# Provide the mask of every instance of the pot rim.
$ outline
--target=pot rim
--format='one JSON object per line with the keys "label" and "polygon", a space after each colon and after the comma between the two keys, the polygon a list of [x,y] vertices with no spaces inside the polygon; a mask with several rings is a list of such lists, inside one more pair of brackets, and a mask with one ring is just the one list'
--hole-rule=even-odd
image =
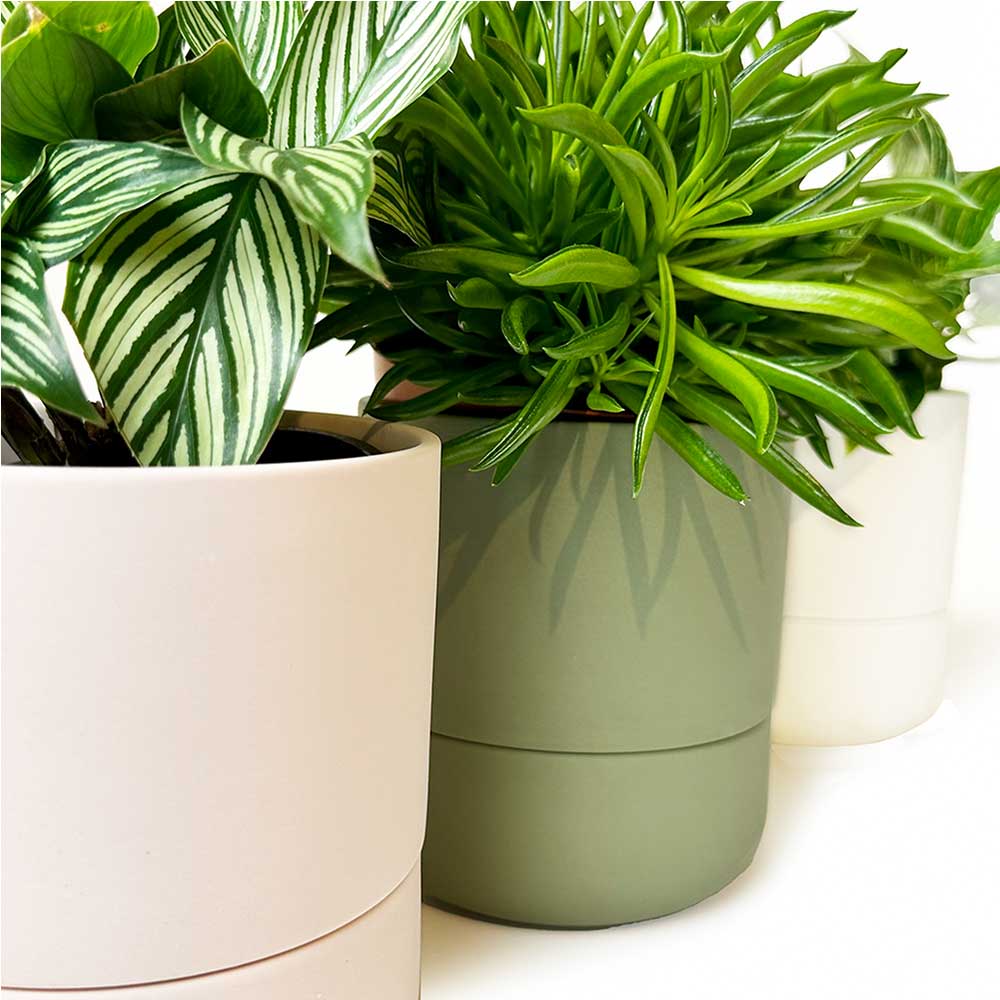
{"label": "pot rim", "polygon": [[379,453],[346,458],[281,463],[205,466],[50,466],[13,463],[3,465],[0,471],[4,479],[14,477],[19,479],[70,476],[77,480],[119,481],[132,483],[152,479],[174,483],[188,481],[200,482],[239,479],[300,477],[304,474],[329,475],[357,474],[359,464],[370,467],[372,463],[386,464],[407,461],[409,453],[440,449],[440,441],[431,431],[406,423],[393,423],[372,418],[310,411],[284,410],[278,427],[347,434],[365,442],[388,434],[392,441],[378,441]]}

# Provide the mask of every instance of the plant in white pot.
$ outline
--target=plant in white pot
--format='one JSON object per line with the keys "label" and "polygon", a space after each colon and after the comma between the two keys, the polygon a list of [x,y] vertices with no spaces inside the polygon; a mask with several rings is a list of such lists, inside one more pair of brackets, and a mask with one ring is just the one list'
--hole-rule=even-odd
{"label": "plant in white pot", "polygon": [[[369,237],[366,207],[378,174],[383,189],[367,211],[392,213],[394,162],[372,139],[447,68],[453,56],[466,4],[176,3],[157,18],[145,3],[34,3],[10,12],[3,34],[3,435],[20,462],[3,468],[3,983],[30,996],[90,995],[270,998],[303,995],[416,998],[419,980],[419,851],[423,836],[438,517],[439,443],[425,430],[320,414],[281,413],[302,353],[309,346],[329,259],[345,262],[379,283],[385,279]],[[100,403],[87,399],[43,286],[45,268],[70,261],[65,309],[100,391]]]}
{"label": "plant in white pot", "polygon": [[[968,401],[965,394],[941,390],[942,362],[910,349],[898,348],[881,352],[899,388],[883,402],[900,428],[878,442],[892,457],[883,459],[827,426],[799,445],[798,457],[814,472],[832,463],[827,479],[836,493],[867,525],[863,537],[842,530],[794,503],[790,530],[782,659],[771,729],[776,742],[827,745],[864,743],[893,737],[928,719],[942,702],[946,669],[947,616],[963,468]],[[907,217],[885,219],[875,225],[855,252],[866,263],[856,271],[855,282],[872,289],[894,289],[949,335],[956,333],[972,278],[1000,273],[1000,245],[990,232],[1000,206],[1000,169],[958,174],[939,124],[924,111],[917,126],[900,140],[891,159],[891,176],[867,185],[871,193],[935,192],[935,200]]]}
{"label": "plant in white pot", "polygon": [[[853,280],[866,258],[856,250],[879,219],[910,213],[940,190],[869,191],[864,182],[932,97],[884,81],[901,53],[796,73],[799,56],[847,13],[823,11],[782,26],[774,2],[740,6],[662,4],[663,24],[653,30],[653,5],[481,5],[450,74],[402,114],[393,133],[406,166],[411,244],[380,226],[375,241],[392,266],[393,293],[357,289],[332,270],[327,287],[348,301],[318,325],[318,335],[373,344],[390,365],[367,406],[379,418],[421,421],[446,439],[432,752],[425,892],[446,905],[500,919],[556,926],[597,926],[656,916],[691,904],[723,886],[750,862],[764,824],[771,708],[780,641],[788,490],[850,532],[856,523],[791,451],[826,418],[870,446],[895,423],[896,382],[878,352],[909,348],[941,361],[950,357],[943,334],[897,288],[873,289]],[[817,166],[837,167],[833,181],[815,189],[807,179]]]}

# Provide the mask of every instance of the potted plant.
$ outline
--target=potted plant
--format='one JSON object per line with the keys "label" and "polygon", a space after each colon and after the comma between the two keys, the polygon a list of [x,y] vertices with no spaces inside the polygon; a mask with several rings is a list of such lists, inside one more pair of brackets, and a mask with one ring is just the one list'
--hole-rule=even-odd
{"label": "potted plant", "polygon": [[[480,5],[450,73],[402,114],[391,134],[405,169],[409,225],[376,233],[394,290],[359,293],[334,271],[327,284],[345,303],[319,323],[317,335],[373,344],[385,361],[367,411],[386,420],[418,420],[446,440],[425,892],[435,902],[488,917],[543,926],[600,926],[656,916],[687,906],[722,887],[751,861],[765,818],[771,708],[780,637],[788,490],[842,526],[856,523],[792,452],[823,417],[870,446],[896,422],[897,380],[878,352],[908,349],[939,361],[950,357],[943,334],[894,287],[870,288],[854,280],[871,227],[949,194],[929,185],[871,193],[864,179],[909,130],[929,97],[885,81],[900,52],[872,62],[859,56],[804,76],[793,69],[802,53],[847,12],[823,12],[781,25],[775,3],[738,6],[662,4],[663,24],[653,30],[653,5]],[[814,187],[809,176],[818,167],[834,168],[834,179]]]}
{"label": "potted plant", "polygon": [[[419,853],[424,826],[438,512],[439,442],[425,430],[320,414],[281,413],[302,353],[309,346],[329,260],[383,282],[365,213],[392,212],[392,183],[366,211],[376,175],[393,176],[391,153],[377,153],[372,138],[449,66],[467,4],[177,3],[156,17],[146,3],[36,3],[11,12],[3,34],[3,435],[20,462],[3,468],[3,637],[4,984],[31,996],[105,995],[264,998],[335,993],[356,998],[416,997],[419,989]],[[45,269],[69,260],[65,311],[101,394],[95,405],[82,387],[43,283]]]}
{"label": "potted plant", "polygon": [[[795,503],[790,530],[782,659],[772,725],[776,742],[829,745],[864,743],[896,736],[929,718],[942,702],[946,664],[947,616],[963,466],[968,401],[965,394],[941,390],[941,362],[904,348],[886,354],[899,388],[895,403],[899,428],[878,442],[893,458],[885,461],[834,432],[827,452],[824,439],[814,435],[815,453],[803,441],[799,458],[811,469],[833,462],[828,480],[837,494],[867,524],[865,533],[843,532]],[[885,219],[872,228],[860,251],[866,262],[856,273],[857,282],[874,289],[892,286],[924,312],[940,330],[955,334],[972,278],[1000,271],[1000,246],[989,232],[1000,206],[1000,167],[976,173],[957,174],[941,126],[924,110],[917,125],[902,138],[891,156],[892,175],[869,185],[870,192],[937,191],[937,199],[906,218]]]}

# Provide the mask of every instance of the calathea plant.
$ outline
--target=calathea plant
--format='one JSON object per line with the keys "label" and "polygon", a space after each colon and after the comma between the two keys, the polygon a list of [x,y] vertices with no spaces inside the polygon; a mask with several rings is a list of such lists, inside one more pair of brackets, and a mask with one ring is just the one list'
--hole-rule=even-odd
{"label": "calathea plant", "polygon": [[[333,269],[326,296],[340,306],[319,324],[316,335],[372,344],[395,364],[375,388],[368,410],[387,419],[415,419],[465,403],[493,406],[491,424],[447,442],[445,458],[504,478],[544,426],[569,407],[633,418],[633,491],[638,494],[651,441],[657,434],[710,483],[735,500],[745,500],[744,488],[699,428],[704,424],[727,436],[803,499],[840,521],[854,523],[788,450],[789,441],[805,436],[825,455],[823,420],[863,446],[879,450],[878,436],[898,425],[916,435],[897,360],[908,359],[931,372],[952,356],[946,345],[964,294],[963,271],[941,270],[933,310],[913,302],[921,239],[937,239],[924,220],[945,216],[964,255],[988,226],[989,208],[978,183],[902,160],[898,176],[871,181],[872,172],[911,133],[928,126],[923,107],[935,97],[885,79],[902,51],[871,61],[854,52],[845,62],[803,74],[792,69],[822,33],[850,15],[826,10],[782,25],[777,3],[658,5],[663,23],[653,30],[654,4],[483,4],[470,16],[470,39],[447,76],[401,114],[393,131],[409,171],[410,234],[427,232],[416,248],[382,229],[376,243],[390,263],[391,291],[357,287],[353,276]],[[403,403],[392,390],[406,380],[430,390]],[[826,183],[812,182],[816,167],[829,171]]]}
{"label": "calathea plant", "polygon": [[[468,3],[335,3],[178,2],[157,17],[146,3],[35,2],[3,7],[2,91],[4,436],[27,461],[90,461],[103,440],[146,465],[254,463],[277,424],[292,378],[310,340],[330,255],[378,284],[387,281],[368,234],[367,205],[378,175],[383,179],[370,211],[391,225],[404,215],[396,205],[398,166],[390,152],[376,154],[372,139],[450,66]],[[104,403],[96,409],[81,389],[42,281],[46,268],[70,260],[65,306]],[[20,393],[31,393],[49,407],[54,435]]]}

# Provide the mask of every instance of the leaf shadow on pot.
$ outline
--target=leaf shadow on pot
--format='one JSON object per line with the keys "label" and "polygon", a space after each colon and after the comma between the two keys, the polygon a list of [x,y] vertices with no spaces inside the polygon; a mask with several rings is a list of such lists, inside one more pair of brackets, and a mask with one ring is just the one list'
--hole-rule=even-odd
{"label": "leaf shadow on pot", "polygon": [[[644,638],[651,615],[664,611],[664,592],[677,559],[684,529],[689,526],[713,583],[718,603],[705,608],[705,626],[711,629],[711,619],[721,608],[744,650],[750,644],[740,601],[726,561],[726,534],[733,529],[720,526],[717,513],[733,503],[716,494],[668,452],[649,462],[646,487],[637,501],[631,494],[630,426],[612,425],[599,444],[589,442],[582,423],[557,426],[556,432],[570,438],[565,448],[529,449],[511,476],[500,487],[492,488],[486,474],[447,471],[442,500],[442,524],[462,523],[461,533],[442,537],[447,550],[438,598],[440,614],[447,614],[475,574],[503,526],[512,519],[526,521],[531,557],[540,572],[549,572],[548,605],[549,626],[553,634],[562,623],[574,584],[603,570],[598,550],[608,523],[608,506],[613,505],[620,549],[625,562],[635,627]],[[761,528],[752,505],[731,513],[748,535],[761,578],[765,575],[767,556],[760,544]],[[480,510],[479,518],[451,516],[451,511]]]}

